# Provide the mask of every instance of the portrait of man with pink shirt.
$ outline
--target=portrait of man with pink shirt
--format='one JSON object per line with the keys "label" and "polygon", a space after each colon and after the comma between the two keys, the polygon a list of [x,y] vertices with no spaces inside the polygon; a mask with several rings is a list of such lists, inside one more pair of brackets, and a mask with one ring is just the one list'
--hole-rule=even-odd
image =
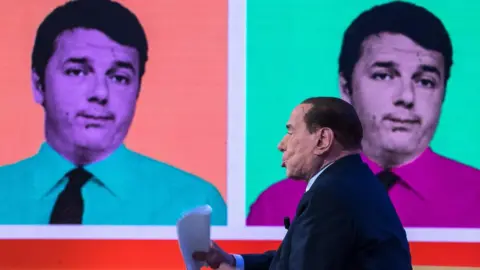
{"label": "portrait of man with pink shirt", "polygon": [[[439,154],[431,149],[430,144],[438,125],[444,103],[448,100],[448,91],[456,91],[448,87],[453,61],[453,45],[447,29],[438,17],[423,7],[405,2],[392,2],[367,9],[352,21],[344,33],[338,63],[339,95],[354,106],[362,122],[364,133],[362,158],[376,174],[388,192],[404,227],[457,228],[480,228],[480,215],[477,210],[480,205],[480,170]],[[283,226],[285,217],[293,218],[297,205],[307,186],[307,181],[285,179],[271,185],[261,193],[250,207],[247,219],[247,226]],[[451,129],[451,136],[463,139],[459,130]]]}

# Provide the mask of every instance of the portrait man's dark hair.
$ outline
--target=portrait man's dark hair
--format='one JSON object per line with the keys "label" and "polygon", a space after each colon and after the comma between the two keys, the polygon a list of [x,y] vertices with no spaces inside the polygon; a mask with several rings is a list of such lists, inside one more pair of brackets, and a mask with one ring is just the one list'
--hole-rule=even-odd
{"label": "portrait man's dark hair", "polygon": [[450,70],[453,63],[453,51],[451,39],[445,27],[439,18],[426,9],[411,3],[400,1],[395,1],[389,3],[375,6],[359,15],[350,25],[345,32],[343,39],[339,60],[339,69],[346,81],[350,92],[351,90],[351,82],[353,70],[362,53],[362,45],[366,38],[383,33],[391,33],[404,35],[426,49],[436,51],[443,55],[445,63],[445,85],[450,75]]}
{"label": "portrait man's dark hair", "polygon": [[346,102],[338,98],[330,97],[312,97],[303,101],[302,104],[310,104],[312,106],[305,115],[305,123],[307,128],[311,133],[315,132],[318,128],[323,127],[330,128],[333,132],[336,140],[347,150],[357,150],[362,148],[361,143],[363,136],[363,129],[359,118],[353,106]]}
{"label": "portrait man's dark hair", "polygon": [[78,0],[76,1],[70,1],[56,8],[46,17],[37,30],[35,41],[31,57],[32,67],[36,72],[40,78],[40,82],[43,86],[44,81],[45,69],[56,48],[56,40],[60,34],[65,31],[80,28],[91,29],[100,31],[119,44],[136,48],[139,54],[139,75],[141,78],[145,71],[145,65],[148,59],[148,44],[145,32],[137,17],[129,10],[120,4],[109,0]]}

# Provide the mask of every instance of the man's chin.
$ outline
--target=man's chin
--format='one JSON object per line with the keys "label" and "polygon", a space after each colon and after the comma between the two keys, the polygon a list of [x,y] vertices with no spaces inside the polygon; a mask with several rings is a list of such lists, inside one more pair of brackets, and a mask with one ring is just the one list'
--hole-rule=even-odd
{"label": "man's chin", "polygon": [[382,141],[381,139],[382,148],[387,149],[390,151],[397,152],[407,152],[411,151],[415,149],[419,143],[419,139],[417,136],[413,136],[413,134],[406,134],[392,133],[394,134],[390,134],[388,137],[384,137]]}
{"label": "man's chin", "polygon": [[417,143],[416,142],[408,141],[397,141],[395,142],[391,142],[386,144],[385,143],[383,148],[387,151],[390,152],[402,154],[406,154],[414,152],[417,147]]}
{"label": "man's chin", "polygon": [[76,149],[80,151],[84,151],[94,153],[98,153],[102,152],[107,148],[105,145],[99,144],[90,143],[88,144],[83,143],[81,144],[76,144]]}
{"label": "man's chin", "polygon": [[112,138],[108,138],[108,139],[103,137],[101,138],[83,137],[81,138],[76,138],[75,143],[76,147],[82,149],[94,152],[99,152],[103,151],[108,148],[110,148],[109,146],[113,143]]}

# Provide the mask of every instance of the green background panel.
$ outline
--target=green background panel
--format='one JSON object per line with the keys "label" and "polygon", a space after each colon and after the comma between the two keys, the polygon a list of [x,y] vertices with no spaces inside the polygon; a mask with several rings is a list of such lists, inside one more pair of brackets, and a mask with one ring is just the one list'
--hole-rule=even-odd
{"label": "green background panel", "polygon": [[[248,214],[249,207],[261,192],[273,183],[284,178],[286,172],[280,166],[281,153],[275,148],[285,131],[285,124],[292,109],[305,98],[312,96],[339,96],[337,76],[337,61],[343,33],[353,19],[363,11],[376,4],[384,3],[389,1],[355,0],[320,1],[316,0],[249,0],[247,7],[247,122],[246,145],[246,204]],[[480,91],[479,79],[480,47],[480,1],[476,0],[422,0],[413,2],[425,7],[437,15],[444,23],[452,38],[454,49],[454,64],[451,77],[447,89],[447,97],[442,109],[440,124],[431,145],[436,152],[480,169],[480,159],[477,154],[480,149],[480,122],[477,117],[480,110],[478,103]]]}

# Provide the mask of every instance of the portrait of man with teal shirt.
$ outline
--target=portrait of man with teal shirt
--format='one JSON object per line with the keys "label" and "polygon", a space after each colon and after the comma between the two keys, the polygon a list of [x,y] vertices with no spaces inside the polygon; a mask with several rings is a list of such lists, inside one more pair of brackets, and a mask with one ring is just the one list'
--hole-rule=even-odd
{"label": "portrait of man with teal shirt", "polygon": [[226,225],[227,219],[226,205],[217,189],[207,181],[167,164],[142,155],[127,148],[123,143],[133,120],[137,101],[141,93],[141,82],[148,56],[148,44],[145,32],[136,15],[120,4],[110,0],[70,1],[54,10],[46,17],[37,30],[32,56],[32,88],[35,102],[43,107],[45,116],[44,129],[46,142],[41,145],[38,154],[12,164],[0,167],[0,224],[21,225],[64,224],[109,225],[174,225],[184,212],[201,205],[209,204],[212,208],[212,225]]}

